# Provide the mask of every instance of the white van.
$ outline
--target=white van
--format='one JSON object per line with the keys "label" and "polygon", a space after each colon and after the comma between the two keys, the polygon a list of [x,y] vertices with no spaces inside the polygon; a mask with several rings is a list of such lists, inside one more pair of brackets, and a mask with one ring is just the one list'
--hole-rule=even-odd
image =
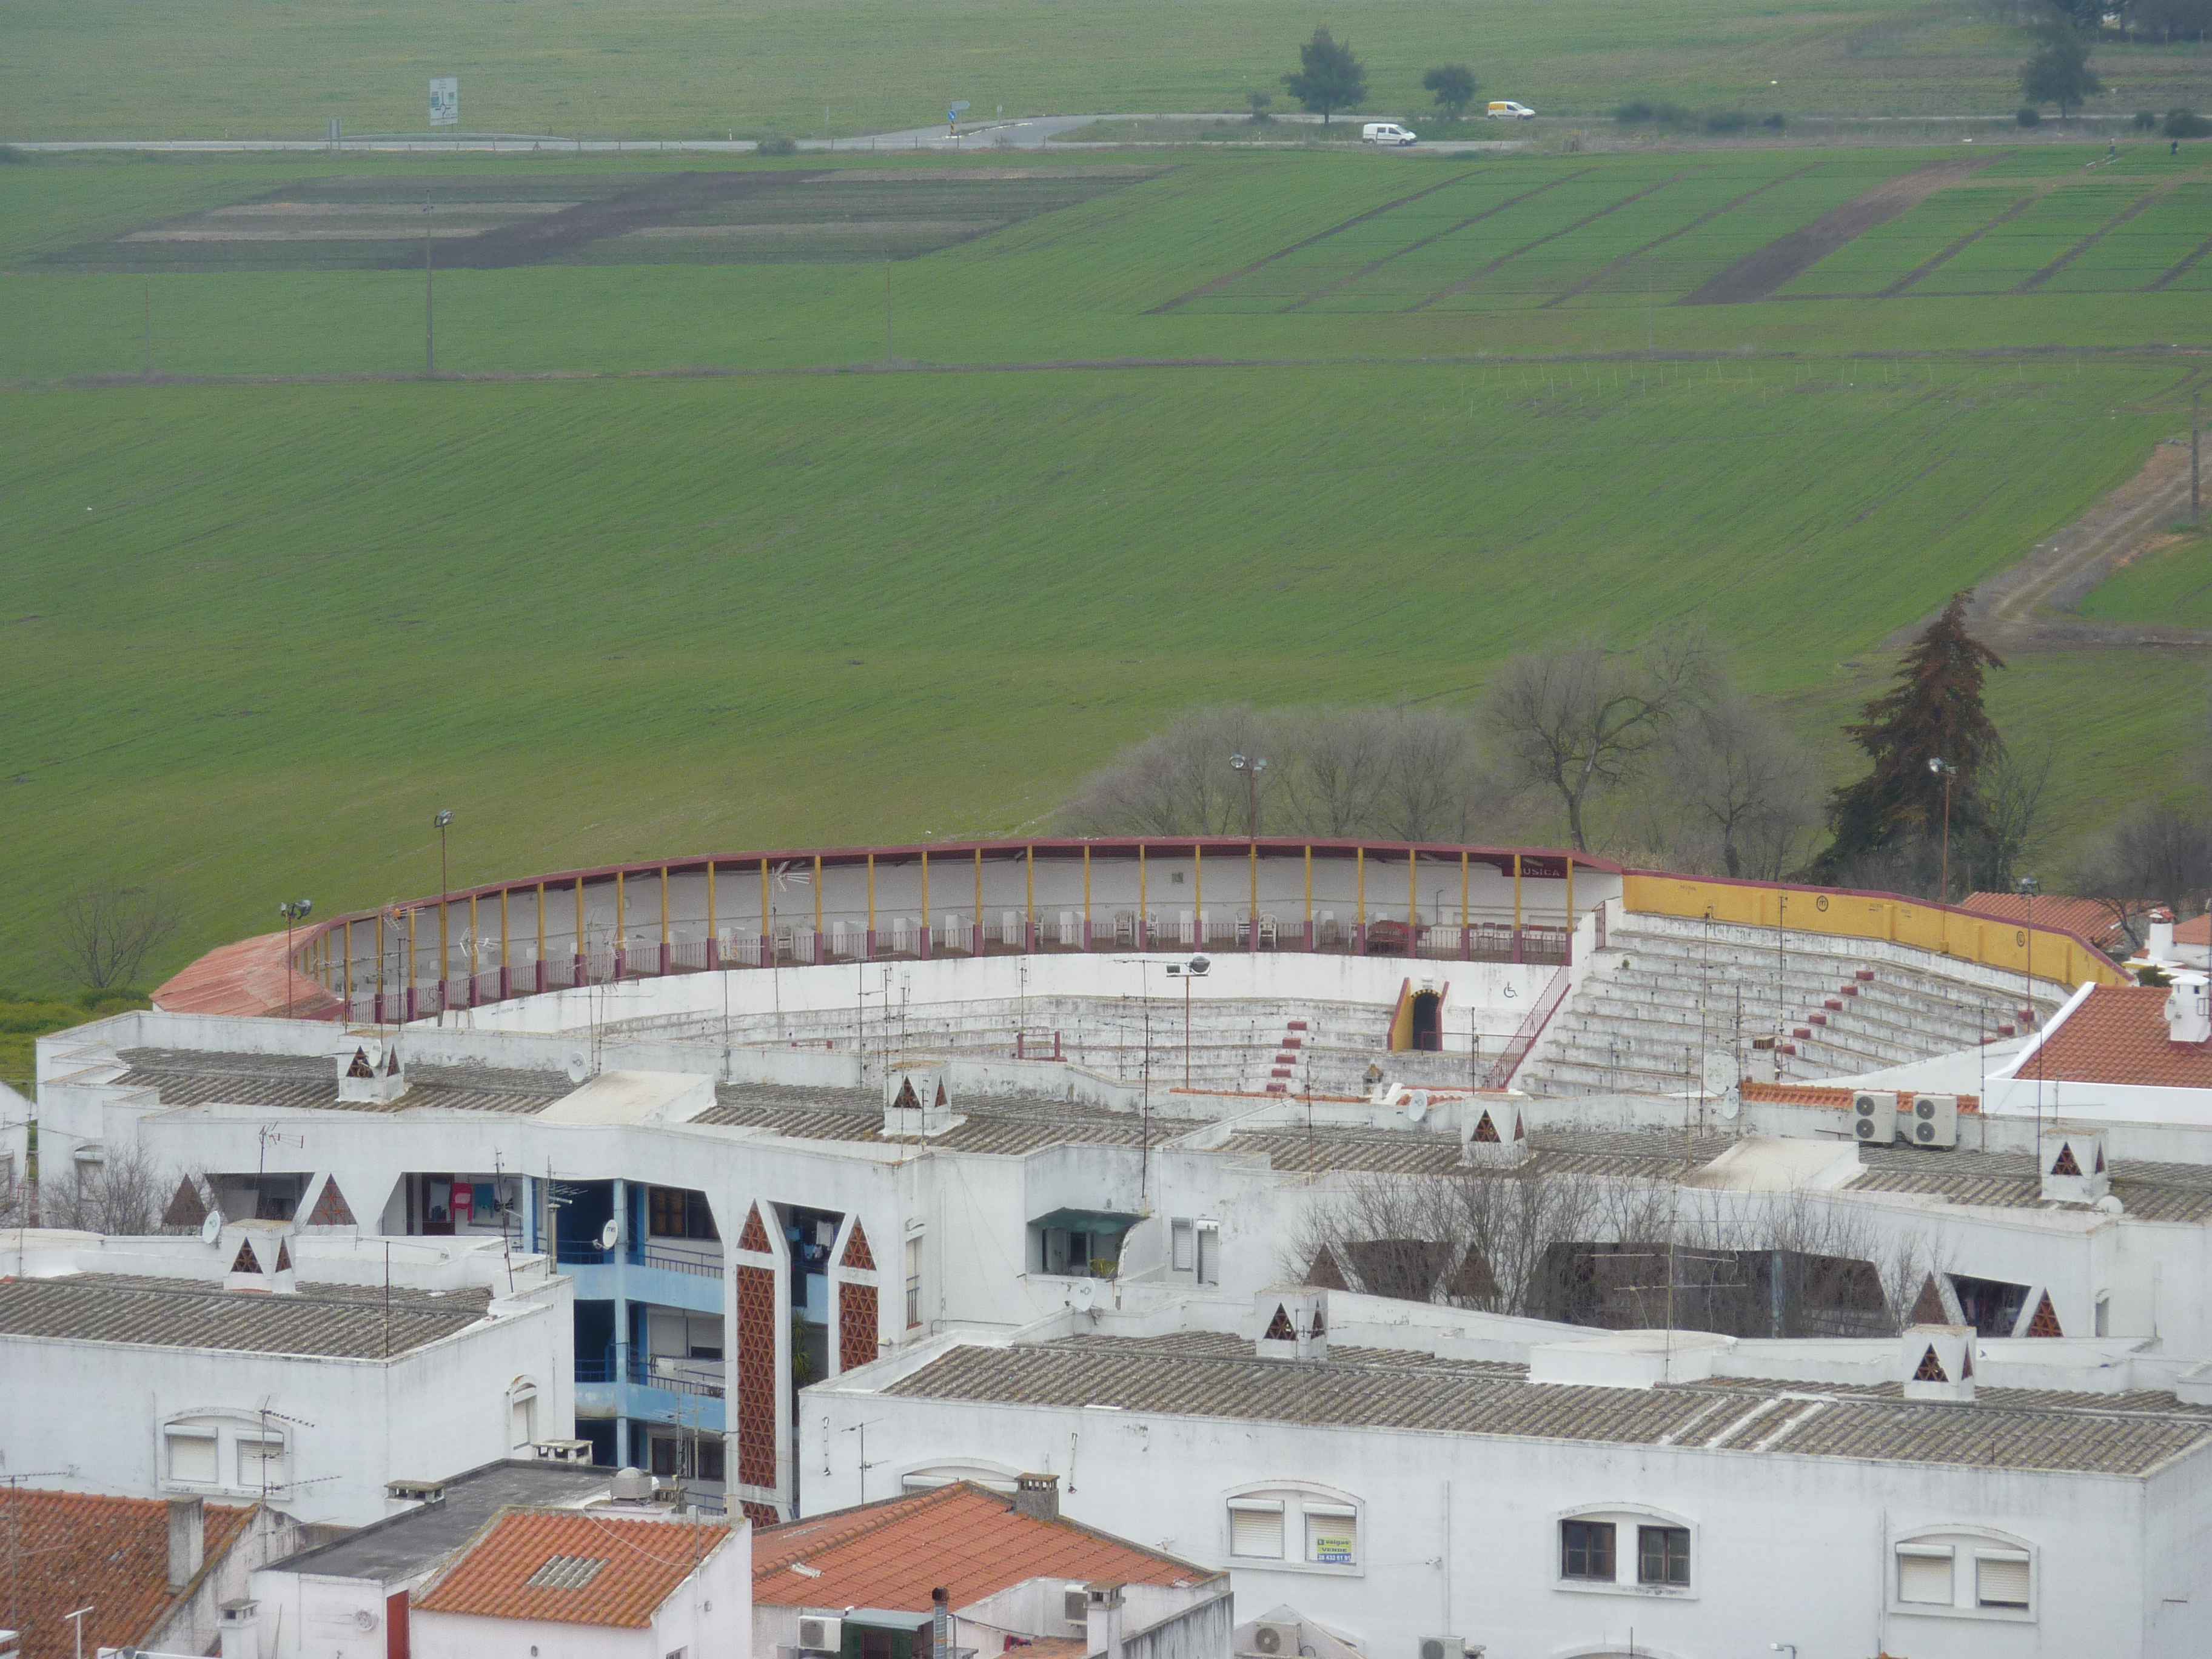
{"label": "white van", "polygon": [[1384,145],[1408,146],[1417,143],[1418,134],[1394,123],[1367,123],[1362,127],[1361,138],[1362,143]]}
{"label": "white van", "polygon": [[1531,108],[1514,100],[1493,100],[1487,104],[1486,114],[1489,119],[1532,119],[1536,112]]}

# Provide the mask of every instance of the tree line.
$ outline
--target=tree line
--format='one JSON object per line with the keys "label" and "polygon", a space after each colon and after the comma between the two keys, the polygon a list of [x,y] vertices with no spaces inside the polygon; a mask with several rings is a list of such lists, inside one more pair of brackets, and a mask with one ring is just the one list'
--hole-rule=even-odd
{"label": "tree line", "polygon": [[[1723,653],[1702,632],[1677,629],[1632,649],[1586,640],[1509,659],[1474,707],[1210,708],[1188,713],[1085,779],[1060,814],[1075,834],[1308,836],[1418,841],[1549,841],[1686,872],[1866,888],[1956,901],[1973,890],[2011,890],[2047,848],[2053,742],[2007,743],[1985,706],[1988,676],[2005,663],[1968,629],[1968,592],[1960,592],[1906,646],[1889,683],[1842,732],[1859,758],[1856,774],[1832,789],[1772,703],[1736,686]],[[2212,832],[2185,806],[2152,799],[2120,810],[2045,887],[2100,898],[2135,945],[2151,903],[2203,908],[2212,866]]]}
{"label": "tree line", "polygon": [[[1368,90],[1365,68],[1349,40],[1340,41],[1323,25],[1299,49],[1299,69],[1281,77],[1284,87],[1308,112],[1322,114],[1326,126],[1335,112],[1358,108],[1365,100]],[[1421,81],[1441,115],[1451,120],[1462,119],[1477,96],[1480,84],[1472,69],[1462,63],[1431,66]],[[1257,92],[1249,94],[1255,118],[1263,118],[1271,95]]]}

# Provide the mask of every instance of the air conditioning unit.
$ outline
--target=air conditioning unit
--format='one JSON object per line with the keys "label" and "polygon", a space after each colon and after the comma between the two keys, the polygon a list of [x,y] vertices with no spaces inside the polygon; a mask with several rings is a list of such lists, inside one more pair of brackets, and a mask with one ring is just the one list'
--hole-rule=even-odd
{"label": "air conditioning unit", "polygon": [[1418,1659],[1466,1659],[1470,1650],[1465,1638],[1456,1635],[1423,1636],[1419,1641]]}
{"label": "air conditioning unit", "polygon": [[592,1462],[592,1446],[588,1440],[571,1438],[533,1442],[533,1450],[538,1461],[588,1465]]}
{"label": "air conditioning unit", "polygon": [[799,1620],[798,1646],[805,1652],[833,1654],[840,1652],[842,1645],[842,1619],[836,1616],[803,1614]]}
{"label": "air conditioning unit", "polygon": [[1063,1589],[1063,1620],[1076,1626],[1087,1626],[1090,1592],[1087,1583],[1067,1583]]}
{"label": "air conditioning unit", "polygon": [[1898,1135],[1898,1096],[1894,1091],[1856,1091],[1852,1097],[1852,1127],[1856,1139],[1862,1144],[1885,1146],[1891,1144]]}
{"label": "air conditioning unit", "polygon": [[1249,1651],[1268,1659],[1297,1659],[1300,1644],[1300,1625],[1291,1621],[1261,1620],[1255,1625]]}
{"label": "air conditioning unit", "polygon": [[1958,1098],[1955,1095],[1938,1094],[1917,1094],[1905,1119],[1905,1138],[1916,1147],[1943,1149],[1954,1148],[1958,1141]]}

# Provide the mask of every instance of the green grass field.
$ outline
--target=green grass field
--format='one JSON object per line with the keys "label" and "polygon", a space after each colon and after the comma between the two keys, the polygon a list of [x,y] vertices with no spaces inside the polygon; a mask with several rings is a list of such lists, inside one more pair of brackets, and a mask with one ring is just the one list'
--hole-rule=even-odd
{"label": "green grass field", "polygon": [[[320,136],[333,115],[358,133],[422,131],[430,75],[460,77],[463,125],[473,131],[565,136],[719,137],[729,132],[851,133],[925,125],[964,99],[975,114],[1239,111],[1247,88],[1276,88],[1300,41],[1324,21],[1358,48],[1369,66],[1372,112],[1425,110],[1420,74],[1437,62],[1471,62],[1488,96],[1515,97],[1549,113],[1602,114],[1626,98],[1662,96],[1704,107],[1868,114],[2009,114],[2025,38],[1995,7],[1955,0],[1825,0],[1789,8],[1753,0],[1674,0],[1641,8],[1576,0],[1469,13],[1403,0],[1362,0],[1323,9],[1269,0],[1230,0],[1169,12],[1120,0],[1066,7],[1022,0],[508,0],[497,6],[457,6],[423,0],[306,0],[278,9],[243,0],[14,0],[0,77],[6,137]],[[2204,100],[2212,51],[2196,45],[2104,46],[2097,62],[2114,92],[2097,106],[2123,114]]]}
{"label": "green grass field", "polygon": [[[1039,823],[1082,773],[1192,703],[1415,699],[1467,705],[1504,656],[1594,630],[1615,641],[1701,622],[1730,642],[1745,683],[1783,700],[1826,764],[1843,763],[1834,725],[1887,672],[1882,640],[2075,517],[2180,427],[2209,329],[2203,295],[2162,279],[2188,256],[2164,205],[2209,182],[2200,157],[2083,169],[2102,148],[1999,157],[1890,222],[1939,207],[1946,248],[2028,197],[1964,282],[1872,297],[1936,257],[1924,236],[1856,263],[1853,241],[1803,273],[1818,294],[1682,306],[1751,253],[1950,152],[1836,151],[1492,159],[1178,153],[1157,177],[1054,179],[1130,157],[980,158],[957,179],[939,162],[855,177],[753,185],[641,159],[512,161],[490,175],[507,200],[629,204],[599,231],[525,243],[511,264],[438,272],[439,383],[422,368],[422,272],[349,265],[386,234],[377,209],[433,196],[488,215],[487,161],[52,161],[0,169],[0,364],[11,441],[0,463],[10,515],[9,717],[0,731],[11,857],[0,870],[0,982],[52,983],[40,942],[53,895],[100,872],[175,887],[190,922],[159,967],[270,921],[286,896],[348,908],[434,887],[434,808],[455,808],[454,880],[684,850],[1016,830]],[[2036,656],[1996,680],[2001,717],[2063,732],[2059,793],[2071,832],[2131,790],[2162,788],[2205,701],[2194,659],[2118,651]],[[952,223],[953,203],[1004,227],[889,263],[850,257],[849,227]],[[2077,270],[2136,227],[2154,243],[2106,262],[2108,290],[2032,279]],[[809,259],[746,258],[771,198]],[[349,241],[223,239],[288,223],[351,237]],[[156,369],[210,381],[136,383],[150,316]]]}

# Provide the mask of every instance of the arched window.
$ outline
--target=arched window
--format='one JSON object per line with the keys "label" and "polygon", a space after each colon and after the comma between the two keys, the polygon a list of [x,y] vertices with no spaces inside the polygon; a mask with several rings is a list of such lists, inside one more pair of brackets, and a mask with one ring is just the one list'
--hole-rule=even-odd
{"label": "arched window", "polygon": [[1697,1527],[1684,1516],[1640,1504],[1612,1504],[1582,1507],[1561,1513],[1557,1521],[1556,1575],[1559,1589],[1577,1591],[1687,1596],[1695,1595],[1694,1557]]}
{"label": "arched window", "polygon": [[2038,1589],[2036,1551],[2027,1541],[2014,1535],[1975,1526],[1950,1525],[1919,1529],[1899,1537],[1893,1542],[1888,1575],[1889,1604],[1894,1613],[2029,1622],[2035,1618]]}
{"label": "arched window", "polygon": [[1364,1503],[1347,1492],[1308,1482],[1285,1481],[1255,1485],[1234,1490],[1224,1497],[1224,1553],[1231,1566],[1267,1566],[1355,1576],[1364,1571]]}
{"label": "arched window", "polygon": [[538,1438],[538,1389],[533,1380],[523,1376],[511,1382],[507,1395],[509,1449],[528,1455]]}

